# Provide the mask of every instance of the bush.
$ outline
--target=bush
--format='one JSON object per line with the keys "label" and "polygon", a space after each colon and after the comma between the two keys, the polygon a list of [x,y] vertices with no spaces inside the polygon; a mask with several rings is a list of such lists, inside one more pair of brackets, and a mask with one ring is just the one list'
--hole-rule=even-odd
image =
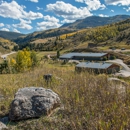
{"label": "bush", "polygon": [[112,60],[116,59],[116,56],[111,56],[110,59]]}
{"label": "bush", "polygon": [[106,61],[107,59],[107,57],[105,57],[104,56],[103,61]]}

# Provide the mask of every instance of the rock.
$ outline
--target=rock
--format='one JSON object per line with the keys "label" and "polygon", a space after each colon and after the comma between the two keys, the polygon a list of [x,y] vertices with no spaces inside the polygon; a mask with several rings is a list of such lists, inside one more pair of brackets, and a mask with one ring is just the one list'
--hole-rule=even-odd
{"label": "rock", "polygon": [[55,108],[59,107],[61,103],[60,100],[59,96],[51,90],[50,89],[46,89],[41,87],[28,87],[20,89],[19,89],[17,93],[16,92],[15,97],[11,104],[11,108],[9,114],[9,119],[13,121],[21,120],[26,119],[40,117],[42,115],[49,115]]}
{"label": "rock", "polygon": [[118,84],[121,84],[125,86],[129,86],[128,85],[125,81],[123,81],[117,78],[108,78],[108,81]]}
{"label": "rock", "polygon": [[0,123],[0,130],[8,130],[8,127],[4,124],[1,122]]}
{"label": "rock", "polygon": [[109,82],[112,89],[115,90],[116,89],[118,93],[118,94],[122,94],[123,97],[125,93],[126,95],[128,84],[126,82],[121,80],[117,78],[108,78],[108,82]]}

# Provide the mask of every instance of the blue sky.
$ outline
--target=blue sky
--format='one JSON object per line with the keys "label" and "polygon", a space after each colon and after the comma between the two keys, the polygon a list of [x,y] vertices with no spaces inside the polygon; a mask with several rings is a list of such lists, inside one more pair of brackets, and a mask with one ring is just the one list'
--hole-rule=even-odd
{"label": "blue sky", "polygon": [[57,0],[7,0],[0,0],[0,30],[11,31],[28,34],[35,31],[40,31],[49,29],[53,28],[57,28],[61,26],[62,24],[67,23],[73,22],[78,19],[82,19],[94,15],[103,17],[108,17],[116,15],[123,14],[130,15],[130,0]]}

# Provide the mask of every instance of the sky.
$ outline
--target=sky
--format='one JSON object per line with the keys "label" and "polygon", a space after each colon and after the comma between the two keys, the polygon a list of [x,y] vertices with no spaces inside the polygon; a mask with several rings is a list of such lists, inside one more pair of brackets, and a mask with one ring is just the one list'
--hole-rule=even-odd
{"label": "sky", "polygon": [[92,16],[109,17],[122,14],[124,15],[130,15],[130,0],[0,0],[0,30],[7,31],[11,31],[26,34],[31,33],[37,31],[41,31],[54,28],[58,28],[59,27],[66,23],[70,23],[75,21],[78,19],[83,19],[87,17]]}

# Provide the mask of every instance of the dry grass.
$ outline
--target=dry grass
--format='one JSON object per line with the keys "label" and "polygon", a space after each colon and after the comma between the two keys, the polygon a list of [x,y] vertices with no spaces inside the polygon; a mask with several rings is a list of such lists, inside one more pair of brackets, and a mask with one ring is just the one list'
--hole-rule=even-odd
{"label": "dry grass", "polygon": [[50,40],[55,40],[55,37],[50,37],[50,38],[38,39],[30,43],[40,44],[38,43],[45,43],[49,41]]}
{"label": "dry grass", "polygon": [[85,43],[79,44],[76,48],[76,49],[81,48],[87,48],[88,46],[88,42],[83,42]]}
{"label": "dry grass", "polygon": [[[47,88],[51,88],[54,92],[58,93],[61,99],[64,109],[59,110],[54,114],[49,117],[42,117],[38,119],[34,119],[17,122],[13,123],[14,122],[9,122],[8,126],[10,130],[123,130],[130,129],[130,119],[129,121],[130,113],[130,91],[129,87],[125,96],[119,95],[115,89],[113,92],[107,80],[107,75],[97,75],[86,73],[81,73],[79,74],[74,71],[74,65],[70,64],[63,66],[62,67],[60,63],[51,61],[47,62],[43,61],[38,68],[26,73],[18,74],[0,75],[0,93],[4,96],[6,100],[0,102],[0,106],[1,110],[0,111],[1,115],[3,115],[9,111],[9,105],[13,98],[16,91],[20,88],[31,86],[37,86],[37,87],[41,86]],[[43,75],[48,73],[53,75],[52,83],[47,86],[43,79]]]}

